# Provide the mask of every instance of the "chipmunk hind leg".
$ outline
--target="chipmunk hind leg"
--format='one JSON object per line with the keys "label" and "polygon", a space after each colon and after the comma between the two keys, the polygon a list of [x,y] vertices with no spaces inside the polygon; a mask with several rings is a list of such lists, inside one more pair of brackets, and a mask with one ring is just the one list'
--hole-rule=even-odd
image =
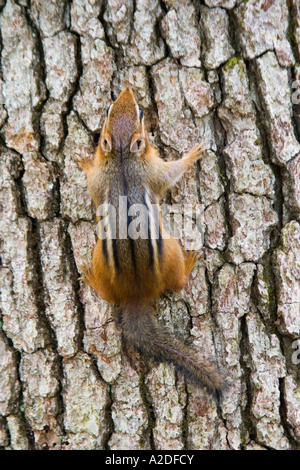
{"label": "chipmunk hind leg", "polygon": [[177,240],[170,235],[169,234],[169,238],[164,238],[163,245],[163,252],[161,266],[161,278],[163,282],[163,290],[172,290],[178,292],[184,287],[187,281],[185,266],[185,261],[183,252]]}
{"label": "chipmunk hind leg", "polygon": [[185,269],[185,273],[188,279],[189,277],[191,272],[196,265],[198,261],[202,258],[202,251],[199,249],[195,249],[187,250],[189,249],[184,249]]}
{"label": "chipmunk hind leg", "polygon": [[83,264],[79,264],[78,267],[82,274],[78,279],[86,284],[95,290],[99,293],[99,284],[97,279],[90,264],[86,261],[85,260]]}
{"label": "chipmunk hind leg", "polygon": [[199,249],[191,250],[182,249],[178,241],[171,236],[169,238],[164,240],[164,253],[162,278],[165,284],[165,290],[171,289],[177,292],[184,288],[188,281],[191,272],[202,255],[201,251]]}

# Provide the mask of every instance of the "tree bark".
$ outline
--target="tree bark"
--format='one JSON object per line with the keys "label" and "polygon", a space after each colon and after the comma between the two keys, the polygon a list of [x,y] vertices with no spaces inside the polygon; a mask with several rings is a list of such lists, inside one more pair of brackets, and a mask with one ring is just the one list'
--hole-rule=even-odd
{"label": "tree bark", "polygon": [[[0,447],[10,449],[291,449],[300,448],[300,274],[299,270],[300,248],[300,127],[299,110],[300,68],[300,9],[298,0],[74,0],[1,0],[0,140],[0,250]],[[203,388],[186,383],[171,365],[148,363],[140,367],[130,361],[121,346],[120,334],[113,322],[110,307],[88,287],[79,282],[78,264],[90,258],[95,241],[95,214],[84,178],[74,157],[93,154],[106,110],[124,86],[132,87],[145,114],[151,142],[159,148],[163,158],[177,158],[201,140],[211,149],[167,196],[168,201],[203,207],[204,238],[203,257],[193,272],[188,286],[179,294],[168,293],[157,303],[158,319],[180,337],[192,342],[202,356],[213,357],[227,374],[229,386],[218,399]]]}

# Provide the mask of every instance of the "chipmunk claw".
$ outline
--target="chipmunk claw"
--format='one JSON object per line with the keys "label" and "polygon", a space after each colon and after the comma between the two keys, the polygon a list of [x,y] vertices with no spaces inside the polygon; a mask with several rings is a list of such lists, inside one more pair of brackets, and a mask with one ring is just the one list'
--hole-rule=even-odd
{"label": "chipmunk claw", "polygon": [[85,260],[82,264],[78,264],[78,269],[82,272],[82,276],[81,276],[77,279],[85,282],[89,281],[92,275],[92,269],[88,262],[86,261]]}
{"label": "chipmunk claw", "polygon": [[83,157],[76,155],[75,154],[74,158],[79,166],[79,167],[85,171],[91,166],[91,164],[89,160],[86,156]]}
{"label": "chipmunk claw", "polygon": [[189,248],[187,248],[185,244],[183,250],[184,252],[185,258],[185,262],[186,274],[190,273],[200,259],[203,258],[203,247],[198,244],[196,246],[196,243],[193,247]]}
{"label": "chipmunk claw", "polygon": [[187,153],[186,158],[192,162],[198,161],[197,160],[201,157],[199,156],[207,150],[206,144],[203,142],[200,143],[196,145]]}

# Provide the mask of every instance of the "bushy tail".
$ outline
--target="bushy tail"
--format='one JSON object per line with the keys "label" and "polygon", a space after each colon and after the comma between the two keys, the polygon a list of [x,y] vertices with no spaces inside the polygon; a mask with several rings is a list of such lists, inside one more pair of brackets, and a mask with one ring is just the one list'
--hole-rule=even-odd
{"label": "bushy tail", "polygon": [[223,388],[224,383],[221,376],[213,364],[205,360],[199,360],[194,350],[180,342],[179,340],[172,338],[172,333],[159,324],[154,317],[155,313],[151,307],[138,307],[125,307],[116,309],[116,320],[122,331],[123,337],[125,341],[136,348],[141,353],[148,357],[161,362],[166,362],[173,363],[178,370],[182,371],[189,380],[197,384],[201,383],[213,390],[219,390]]}

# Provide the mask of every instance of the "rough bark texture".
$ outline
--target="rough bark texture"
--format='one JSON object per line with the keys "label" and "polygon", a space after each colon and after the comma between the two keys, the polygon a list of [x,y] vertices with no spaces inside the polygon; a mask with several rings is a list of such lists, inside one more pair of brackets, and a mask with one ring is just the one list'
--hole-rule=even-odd
{"label": "rough bark texture", "polygon": [[[0,113],[1,136],[0,175],[0,322],[0,447],[11,449],[287,449],[300,448],[299,334],[300,328],[300,187],[300,121],[293,82],[300,79],[300,9],[298,0],[72,0],[1,0],[0,26],[1,30]],[[125,84],[133,88],[145,113],[151,140],[165,158],[176,158],[202,139],[211,149],[167,197],[170,201],[204,205],[204,258],[194,270],[187,288],[178,295],[169,293],[156,303],[159,319],[181,337],[191,341],[202,355],[213,356],[228,374],[230,385],[218,401],[204,389],[187,384],[172,366],[152,364],[137,368],[122,351],[119,331],[112,321],[110,307],[78,280],[77,264],[90,257],[95,241],[95,215],[83,176],[73,157],[93,154],[106,109]]]}

